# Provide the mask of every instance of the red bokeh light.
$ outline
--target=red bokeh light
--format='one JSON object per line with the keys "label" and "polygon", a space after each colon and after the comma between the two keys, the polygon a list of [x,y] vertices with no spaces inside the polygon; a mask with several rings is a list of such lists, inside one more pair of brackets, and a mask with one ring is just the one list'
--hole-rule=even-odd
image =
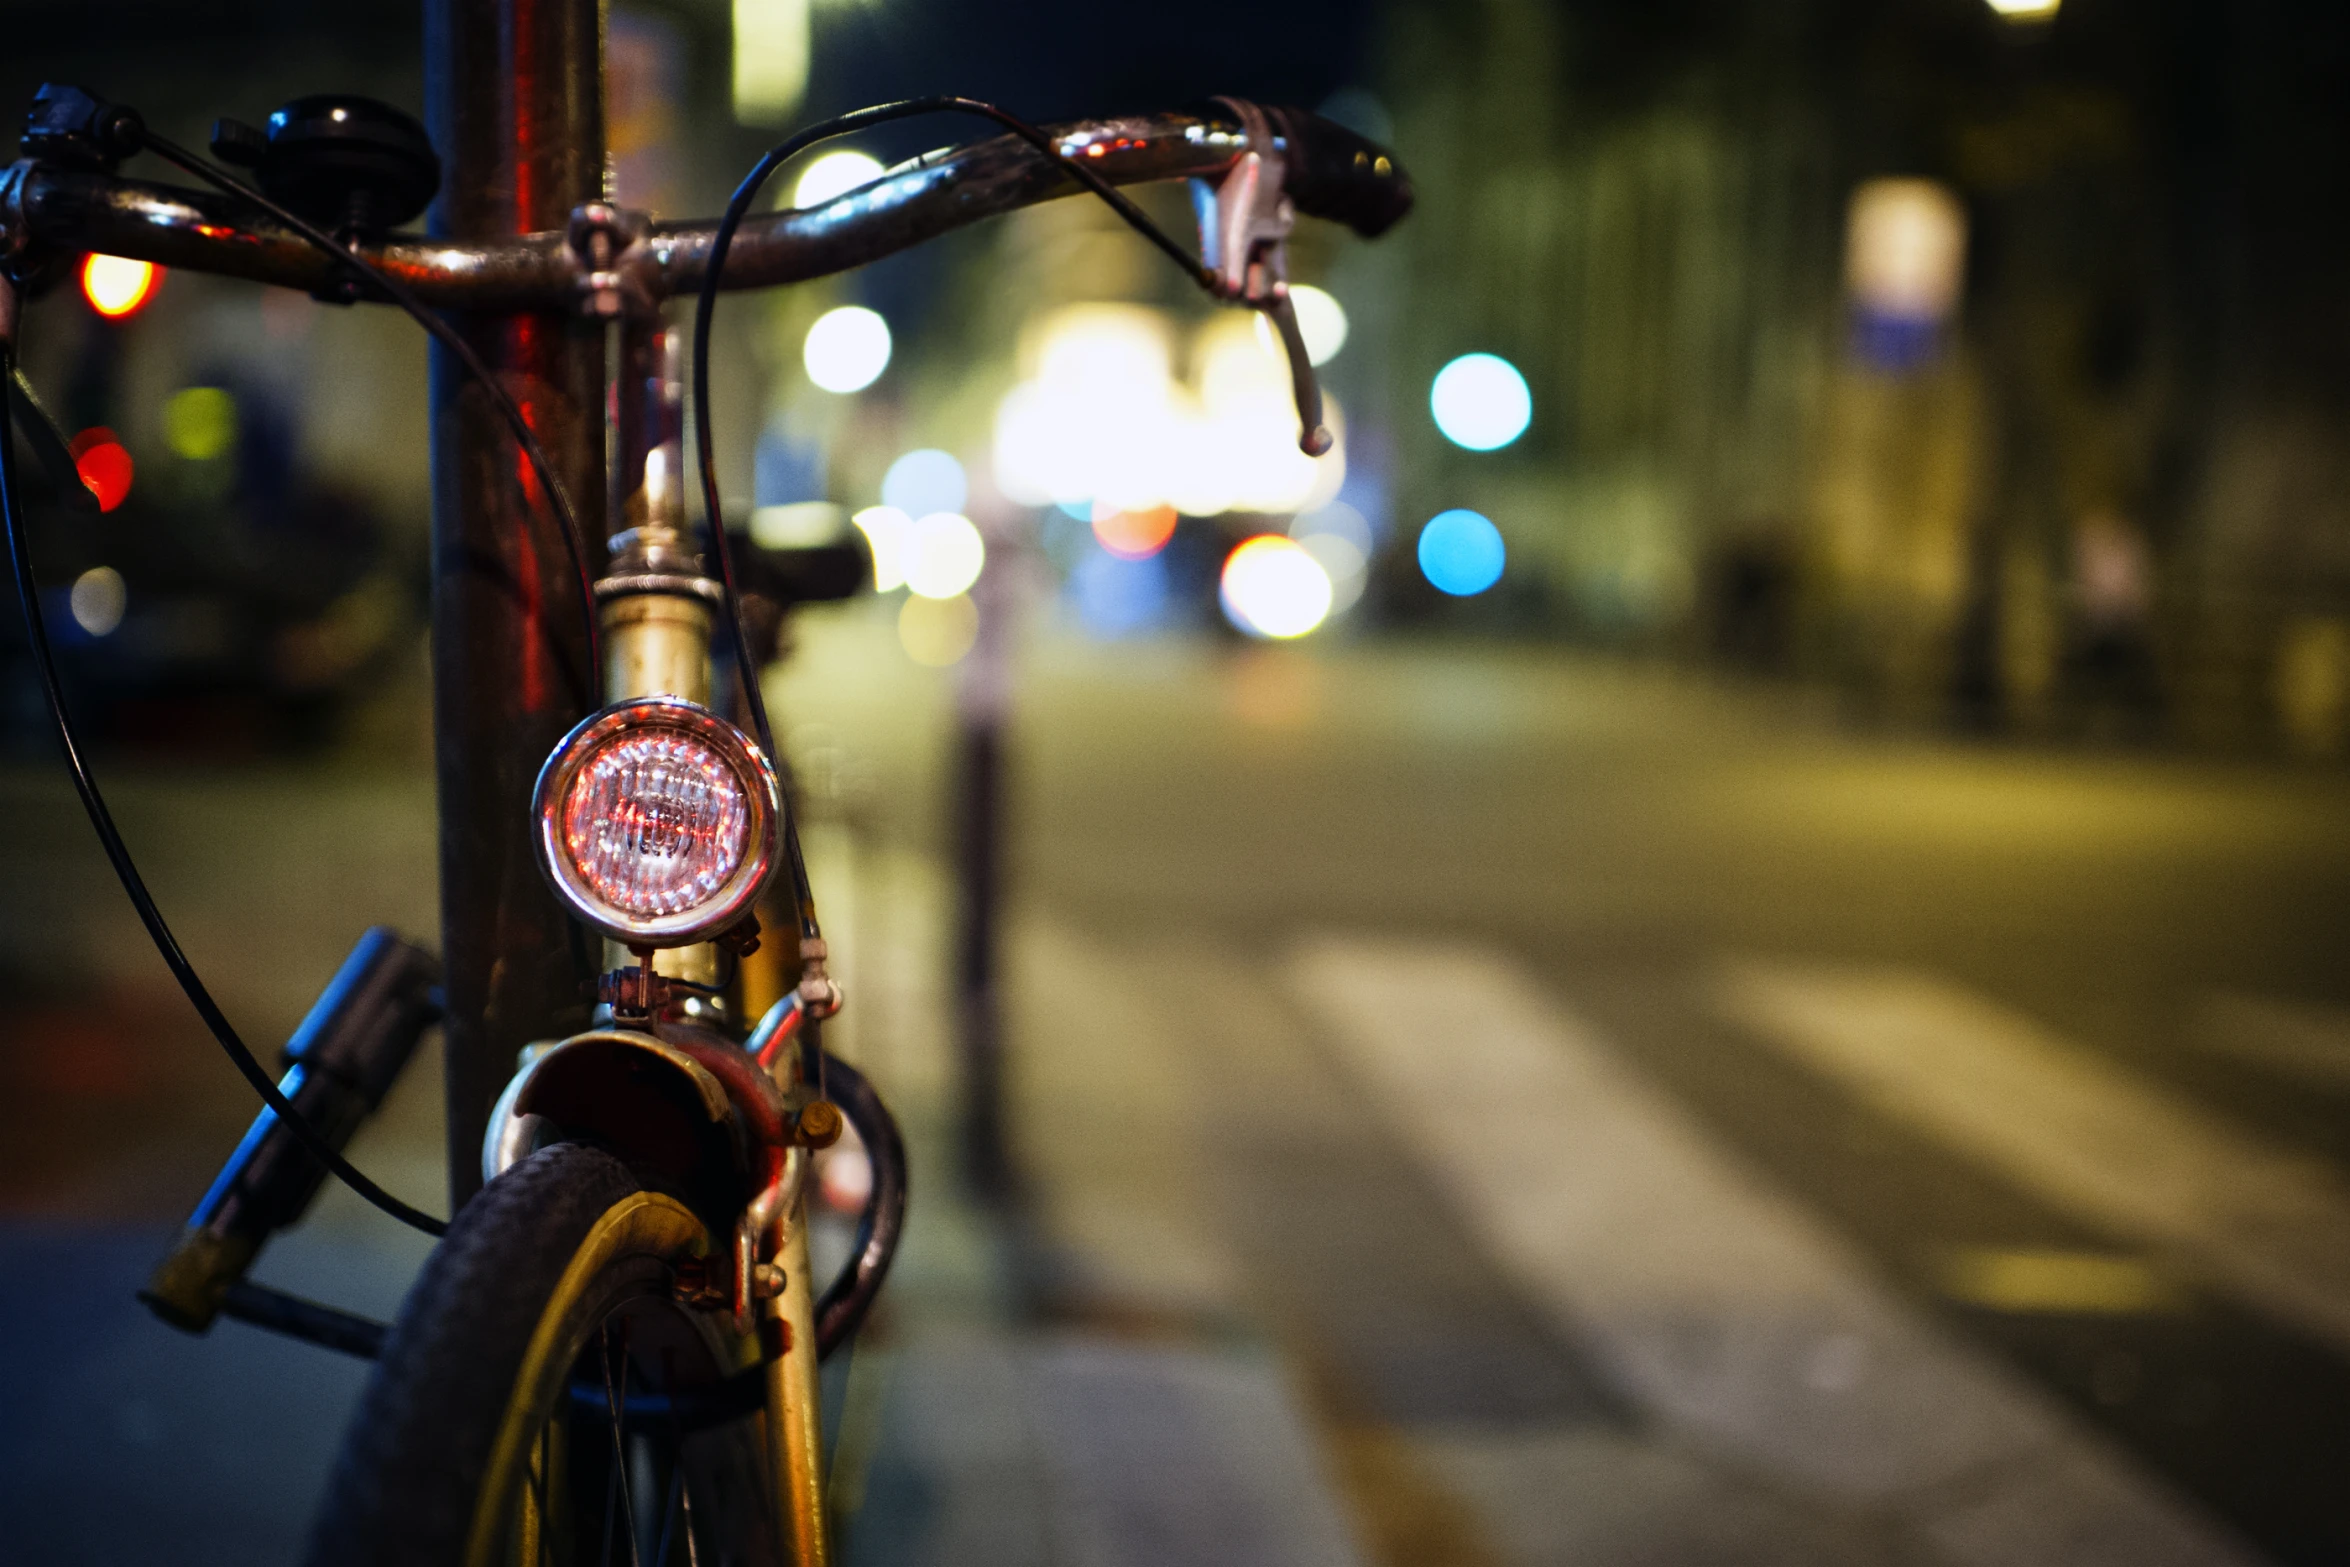
{"label": "red bokeh light", "polygon": [[93,252],[85,257],[79,272],[82,293],[93,310],[107,319],[125,319],[143,308],[153,296],[162,279],[163,269],[152,264]]}
{"label": "red bokeh light", "polygon": [[80,478],[98,500],[101,511],[109,512],[121,505],[132,487],[135,470],[132,458],[113,431],[104,427],[92,427],[77,434],[68,445]]}

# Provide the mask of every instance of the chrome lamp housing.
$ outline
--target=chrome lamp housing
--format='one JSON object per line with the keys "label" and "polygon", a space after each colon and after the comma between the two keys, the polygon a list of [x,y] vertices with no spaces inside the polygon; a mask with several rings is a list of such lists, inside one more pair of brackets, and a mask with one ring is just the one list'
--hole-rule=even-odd
{"label": "chrome lamp housing", "polygon": [[745,733],[698,704],[671,695],[618,702],[580,722],[556,747],[542,767],[533,795],[534,835],[542,869],[556,893],[579,919],[634,950],[690,945],[724,932],[746,918],[776,863],[781,794],[774,767]]}

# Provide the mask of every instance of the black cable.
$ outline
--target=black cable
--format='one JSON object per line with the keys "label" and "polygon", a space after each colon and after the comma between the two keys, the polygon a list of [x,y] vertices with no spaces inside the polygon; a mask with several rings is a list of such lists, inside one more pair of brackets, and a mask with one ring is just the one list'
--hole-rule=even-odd
{"label": "black cable", "polygon": [[424,304],[406,285],[347,246],[254,189],[150,130],[141,132],[144,145],[156,155],[222,191],[250,203],[356,272],[362,280],[378,287],[456,357],[497,407],[556,511],[576,573],[588,653],[588,672],[584,689],[593,694],[599,689],[601,668],[600,631],[589,542],[574,505],[556,475],[524,413],[471,345],[444,319]]}
{"label": "black cable", "polygon": [[176,981],[232,1062],[295,1138],[353,1191],[391,1217],[433,1236],[445,1234],[446,1224],[390,1195],[348,1162],[283,1095],[226,1018],[180,948],[136,868],[84,758],[73,729],[39,603],[39,590],[19,504],[10,406],[13,346],[0,342],[0,526],[4,526],[27,637],[73,782],[104,850],[141,921]]}
{"label": "black cable", "polygon": [[[841,115],[801,130],[766,152],[735,192],[715,232],[698,295],[695,322],[693,385],[697,452],[707,520],[726,602],[737,664],[758,739],[771,760],[777,756],[758,676],[743,626],[738,589],[722,515],[710,418],[709,349],[719,279],[734,236],[761,188],[780,165],[817,142],[880,123],[932,113],[964,113],[992,120],[1042,153],[1111,206],[1125,222],[1176,261],[1194,281],[1211,294],[1221,294],[1216,275],[1155,224],[1142,210],[1096,171],[1060,153],[1046,133],[989,103],[953,95],[942,95],[875,106]],[[797,830],[796,813],[787,799],[783,816],[786,855],[804,939],[821,938]]]}

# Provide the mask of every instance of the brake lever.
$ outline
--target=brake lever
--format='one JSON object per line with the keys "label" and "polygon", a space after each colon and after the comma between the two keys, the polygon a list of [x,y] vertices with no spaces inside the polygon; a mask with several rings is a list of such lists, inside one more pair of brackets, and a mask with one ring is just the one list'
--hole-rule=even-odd
{"label": "brake lever", "polygon": [[67,508],[83,515],[96,516],[102,511],[96,495],[84,482],[66,436],[42,403],[20,365],[11,361],[10,372],[13,387],[12,406],[17,426]]}
{"label": "brake lever", "polygon": [[1300,427],[1299,449],[1317,458],[1330,451],[1335,439],[1324,423],[1320,387],[1290,300],[1286,278],[1287,241],[1295,221],[1295,206],[1285,192],[1285,163],[1268,118],[1256,104],[1233,98],[1219,98],[1241,121],[1249,146],[1212,192],[1203,181],[1194,181],[1195,208],[1200,227],[1203,259],[1214,274],[1222,297],[1259,309],[1275,329],[1287,356]]}

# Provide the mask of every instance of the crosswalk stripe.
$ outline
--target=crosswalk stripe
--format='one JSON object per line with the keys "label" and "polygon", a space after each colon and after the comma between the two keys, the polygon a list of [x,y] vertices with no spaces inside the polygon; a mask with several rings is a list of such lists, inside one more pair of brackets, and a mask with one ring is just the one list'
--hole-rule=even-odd
{"label": "crosswalk stripe", "polygon": [[1843,1083],[1886,1114],[1922,1130],[1963,1156],[1991,1166],[2053,1206],[2137,1241],[2158,1246],[2216,1286],[2350,1352],[2350,1187],[2313,1160],[2296,1157],[2093,1054],[2028,1018],[1931,975],[1896,969],[1835,969],[1746,960],[1728,966],[1715,993],[1724,1013],[1793,1058]]}
{"label": "crosswalk stripe", "polygon": [[1689,1437],[1784,1481],[1895,1516],[1944,1559],[2005,1567],[2247,1563],[2245,1549],[2021,1380],[1948,1338],[1895,1296],[1849,1247],[1720,1148],[1596,1034],[1493,952],[1327,938],[1300,947],[1287,970],[1293,990],[1399,1139],[1438,1179],[1491,1256],[1650,1412]]}

